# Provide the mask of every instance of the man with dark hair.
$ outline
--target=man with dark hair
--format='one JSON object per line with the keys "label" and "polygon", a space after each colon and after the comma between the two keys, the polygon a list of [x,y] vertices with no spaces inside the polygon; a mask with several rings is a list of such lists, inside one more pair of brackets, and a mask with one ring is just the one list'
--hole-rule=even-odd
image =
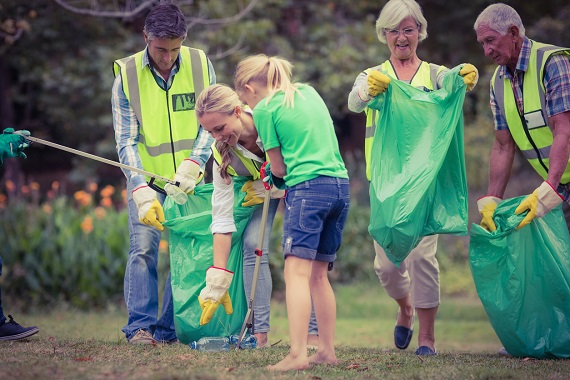
{"label": "man with dark hair", "polygon": [[[146,19],[144,29],[145,50],[114,62],[115,79],[112,91],[113,118],[118,155],[121,163],[174,179],[180,183],[180,189],[190,194],[201,179],[204,166],[210,156],[213,139],[198,123],[194,111],[195,100],[201,91],[210,84],[215,83],[215,74],[212,65],[202,50],[181,46],[187,35],[186,19],[180,9],[172,3],[161,3],[152,9]],[[124,170],[127,181],[127,195],[129,215],[130,247],[124,282],[124,296],[129,315],[128,324],[122,328],[130,344],[141,344],[172,343],[177,341],[174,325],[171,284],[169,275],[165,286],[162,315],[158,320],[158,276],[157,272],[158,250],[164,219],[162,204],[165,198],[165,183],[148,179],[135,172]]]}

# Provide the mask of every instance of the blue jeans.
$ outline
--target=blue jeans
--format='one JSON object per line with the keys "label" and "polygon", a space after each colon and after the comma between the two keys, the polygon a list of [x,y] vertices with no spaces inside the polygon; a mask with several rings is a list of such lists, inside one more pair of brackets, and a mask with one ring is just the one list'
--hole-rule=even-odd
{"label": "blue jeans", "polygon": [[340,247],[344,225],[346,221],[350,204],[349,179],[322,176],[306,181],[289,188],[285,199],[286,207],[284,223],[283,253],[285,257],[292,255],[304,259],[332,263],[336,258],[336,253]]}
{"label": "blue jeans", "polygon": [[[261,257],[256,290],[256,295],[254,303],[254,316],[253,327],[255,333],[266,333],[270,331],[270,305],[272,289],[272,280],[268,258],[270,237],[274,219],[279,203],[279,199],[272,199],[269,204],[268,216],[264,233],[263,253]],[[257,248],[261,227],[262,207],[258,207],[253,213],[251,218],[243,234],[243,275],[244,287],[246,298],[249,303],[253,280],[256,258],[255,249]],[[311,316],[309,328],[309,334],[318,334],[316,319],[313,311]]]}
{"label": "blue jeans", "polygon": [[[158,321],[158,273],[157,269],[158,259],[158,250],[161,234],[158,230],[139,221],[138,211],[132,196],[133,185],[127,180],[127,195],[129,219],[130,246],[124,281],[124,296],[129,315],[128,322],[122,329],[128,340],[140,329],[147,330],[157,341],[168,341],[176,339],[176,335],[173,314],[173,304],[170,272],[166,281],[163,300],[162,315]],[[157,193],[158,200],[163,203],[166,195]]]}
{"label": "blue jeans", "polygon": [[[274,219],[279,203],[279,199],[272,199],[269,204],[267,220],[264,233],[263,252],[260,263],[254,305],[254,333],[267,333],[270,329],[270,304],[272,288],[272,280],[268,258],[270,237]],[[253,213],[251,218],[243,234],[243,279],[246,298],[249,303],[253,280],[256,257],[255,251],[258,245],[259,236],[261,228],[262,207],[258,207]]]}

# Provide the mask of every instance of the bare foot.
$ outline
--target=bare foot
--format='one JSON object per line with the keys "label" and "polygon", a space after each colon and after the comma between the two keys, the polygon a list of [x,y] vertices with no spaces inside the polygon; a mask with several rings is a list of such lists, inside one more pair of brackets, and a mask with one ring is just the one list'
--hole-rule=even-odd
{"label": "bare foot", "polygon": [[266,348],[270,346],[268,340],[268,338],[267,333],[256,333],[254,334],[257,340],[257,348]]}
{"label": "bare foot", "polygon": [[308,359],[310,364],[323,364],[334,365],[338,364],[338,361],[334,352],[330,353],[320,352],[322,351],[317,351],[315,354],[311,355]]}
{"label": "bare foot", "polygon": [[293,357],[289,354],[283,359],[279,362],[274,365],[265,366],[267,370],[274,371],[279,371],[300,370],[307,369],[309,366],[309,361],[306,356],[302,357]]}

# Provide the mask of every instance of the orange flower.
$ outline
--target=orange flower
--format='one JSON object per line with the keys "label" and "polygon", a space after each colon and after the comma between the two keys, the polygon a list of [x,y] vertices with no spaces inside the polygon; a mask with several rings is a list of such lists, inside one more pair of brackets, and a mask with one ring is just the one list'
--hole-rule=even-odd
{"label": "orange flower", "polygon": [[83,230],[84,234],[88,234],[92,232],[93,228],[93,221],[91,216],[87,215],[84,219],[81,224],[81,229]]}
{"label": "orange flower", "polygon": [[103,198],[107,197],[111,197],[115,192],[115,188],[109,184],[102,189],[100,193]]}
{"label": "orange flower", "polygon": [[9,192],[13,192],[15,189],[15,185],[13,181],[11,180],[6,180],[5,182],[5,186],[8,191]]}
{"label": "orange flower", "polygon": [[25,194],[26,195],[30,193],[30,189],[27,185],[23,185],[21,189],[22,194]]}
{"label": "orange flower", "polygon": [[167,253],[168,251],[168,242],[165,240],[160,240],[159,247],[159,252],[163,253]]}
{"label": "orange flower", "polygon": [[113,203],[110,197],[103,197],[100,202],[101,206],[108,208],[111,208],[113,205]]}
{"label": "orange flower", "polygon": [[38,182],[31,182],[29,186],[32,191],[36,191],[40,190],[40,186]]}
{"label": "orange flower", "polygon": [[0,192],[0,208],[5,208],[6,204],[6,202],[7,198],[5,194],[1,194]]}
{"label": "orange flower", "polygon": [[57,191],[59,189],[60,185],[61,184],[57,181],[53,181],[51,186],[52,188],[52,190]]}
{"label": "orange flower", "polygon": [[105,216],[106,215],[106,211],[104,208],[100,207],[96,207],[94,211],[95,213],[95,215],[98,220],[102,220]]}
{"label": "orange flower", "polygon": [[74,197],[77,202],[82,206],[88,206],[92,201],[92,195],[82,190],[81,190],[74,193]]}
{"label": "orange flower", "polygon": [[50,204],[46,203],[44,203],[42,207],[42,210],[47,214],[51,214],[52,212],[52,208]]}
{"label": "orange flower", "polygon": [[126,189],[123,189],[121,192],[121,194],[124,204],[127,204],[127,196]]}
{"label": "orange flower", "polygon": [[93,182],[89,182],[91,183],[88,183],[87,188],[90,193],[95,193],[93,192],[97,191],[98,187],[97,183]]}

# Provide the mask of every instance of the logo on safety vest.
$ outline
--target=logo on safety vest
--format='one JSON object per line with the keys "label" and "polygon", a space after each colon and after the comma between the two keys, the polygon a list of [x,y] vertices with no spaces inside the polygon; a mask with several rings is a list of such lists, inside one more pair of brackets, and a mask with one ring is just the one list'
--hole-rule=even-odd
{"label": "logo on safety vest", "polygon": [[172,95],[172,99],[173,109],[174,112],[181,111],[187,111],[195,109],[195,93],[187,93],[185,94],[176,94]]}

